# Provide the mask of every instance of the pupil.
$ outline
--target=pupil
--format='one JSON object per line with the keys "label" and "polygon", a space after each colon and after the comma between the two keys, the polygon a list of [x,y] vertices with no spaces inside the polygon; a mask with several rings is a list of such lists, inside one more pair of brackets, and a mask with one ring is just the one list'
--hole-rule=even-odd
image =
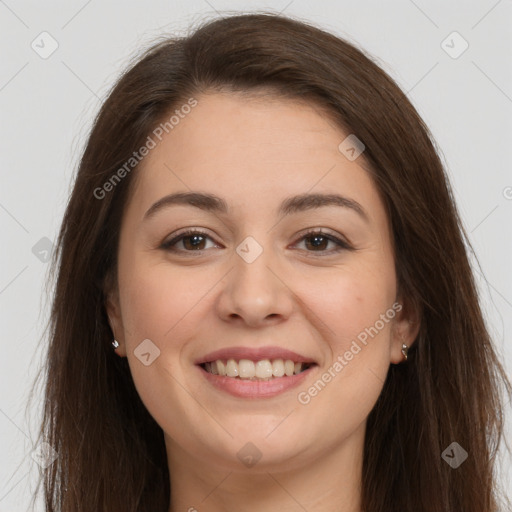
{"label": "pupil", "polygon": [[192,247],[197,248],[202,241],[203,236],[201,235],[192,235],[188,237],[184,240],[189,240],[189,242],[191,242]]}
{"label": "pupil", "polygon": [[317,248],[325,244],[326,238],[322,236],[313,236],[309,239],[313,241],[311,245],[316,248]]}

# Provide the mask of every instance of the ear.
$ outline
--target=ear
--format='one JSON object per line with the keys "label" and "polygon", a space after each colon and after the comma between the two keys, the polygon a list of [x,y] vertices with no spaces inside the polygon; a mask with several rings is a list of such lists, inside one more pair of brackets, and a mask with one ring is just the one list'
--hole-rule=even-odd
{"label": "ear", "polygon": [[418,335],[421,323],[421,308],[414,300],[406,300],[399,297],[396,302],[397,306],[392,332],[391,363],[396,364],[404,362],[405,358],[402,352],[402,345],[405,344],[410,349]]}
{"label": "ear", "polygon": [[109,321],[110,326],[115,339],[118,341],[119,345],[115,350],[117,354],[124,357],[126,356],[126,352],[124,336],[124,329],[121,312],[117,282],[109,275],[105,280],[104,289],[104,294],[105,300],[104,304]]}

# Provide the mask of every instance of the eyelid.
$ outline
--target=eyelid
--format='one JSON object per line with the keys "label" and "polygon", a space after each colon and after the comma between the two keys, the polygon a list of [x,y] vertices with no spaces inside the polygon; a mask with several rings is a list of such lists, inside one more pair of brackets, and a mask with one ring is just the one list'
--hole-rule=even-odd
{"label": "eyelid", "polygon": [[[173,249],[171,248],[171,244],[176,244],[184,238],[197,234],[215,240],[207,231],[202,228],[193,228],[184,228],[183,230],[179,230],[169,239],[161,243],[160,248],[166,250],[173,252]],[[196,252],[201,253],[205,250],[191,251],[183,251],[175,250],[176,253],[183,252]]]}
{"label": "eyelid", "polygon": [[[354,251],[355,249],[349,241],[342,235],[335,235],[323,228],[309,228],[300,233],[292,245],[295,246],[309,236],[315,235],[323,237],[337,245],[337,249],[325,251],[312,251],[302,250],[313,256],[325,256],[345,251]],[[202,254],[209,249],[189,251],[172,249],[172,246],[176,244],[186,237],[194,235],[200,235],[213,241],[217,245],[219,245],[209,233],[202,228],[195,228],[194,227],[181,229],[168,240],[164,241],[160,246],[161,249],[179,254],[179,253]]]}
{"label": "eyelid", "polygon": [[354,251],[355,249],[348,239],[342,235],[333,233],[322,228],[317,228],[309,228],[304,231],[300,233],[293,245],[295,245],[309,236],[315,235],[324,237],[336,244],[337,248],[333,250],[325,251],[305,251],[314,256],[316,252],[320,257],[322,254],[326,255],[338,253],[342,251]]}

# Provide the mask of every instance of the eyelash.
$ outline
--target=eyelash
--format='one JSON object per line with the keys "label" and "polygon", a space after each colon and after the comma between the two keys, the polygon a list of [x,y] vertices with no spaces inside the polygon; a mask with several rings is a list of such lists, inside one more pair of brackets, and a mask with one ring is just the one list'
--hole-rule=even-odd
{"label": "eyelash", "polygon": [[[336,249],[328,251],[310,251],[306,250],[306,252],[313,253],[322,253],[331,254],[340,252],[344,250],[351,251],[355,249],[345,241],[338,238],[319,229],[311,229],[302,235],[300,239],[296,243],[314,235],[319,236],[333,242],[337,245]],[[179,234],[172,239],[161,244],[160,248],[167,251],[177,253],[197,253],[201,254],[208,249],[196,250],[178,250],[172,247],[182,240],[193,235],[198,235],[212,239],[209,234],[199,229],[190,229]]]}

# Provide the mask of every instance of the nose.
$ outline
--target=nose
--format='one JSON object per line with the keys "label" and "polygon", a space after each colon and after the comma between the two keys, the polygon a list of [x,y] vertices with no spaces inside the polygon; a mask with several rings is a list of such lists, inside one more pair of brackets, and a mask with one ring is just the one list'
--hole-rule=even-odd
{"label": "nose", "polygon": [[293,310],[293,294],[282,271],[271,254],[271,250],[266,248],[252,263],[235,253],[233,257],[233,267],[223,281],[225,284],[217,302],[217,312],[220,318],[225,321],[253,327],[276,325],[289,318]]}

